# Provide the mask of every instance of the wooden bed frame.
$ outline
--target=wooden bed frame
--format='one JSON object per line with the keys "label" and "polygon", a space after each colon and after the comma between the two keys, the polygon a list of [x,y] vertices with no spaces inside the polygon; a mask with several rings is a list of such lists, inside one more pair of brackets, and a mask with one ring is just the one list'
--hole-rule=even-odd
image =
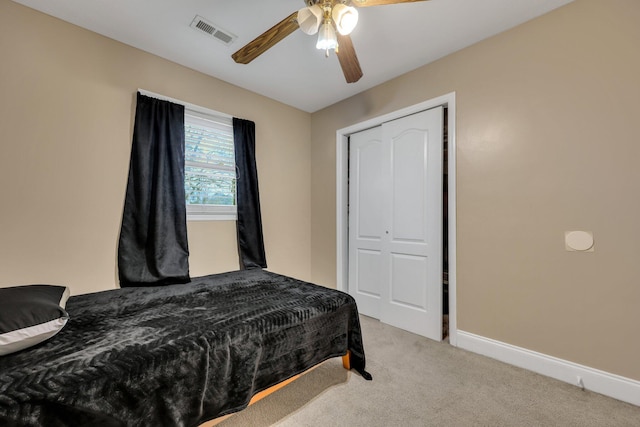
{"label": "wooden bed frame", "polygon": [[[299,374],[272,386],[254,395],[247,406],[250,406],[289,384],[314,369],[320,365],[316,365]],[[198,427],[212,427],[231,417],[238,413],[228,414],[203,423]],[[342,364],[345,369],[350,370],[351,366],[350,352],[348,351],[342,358]]]}

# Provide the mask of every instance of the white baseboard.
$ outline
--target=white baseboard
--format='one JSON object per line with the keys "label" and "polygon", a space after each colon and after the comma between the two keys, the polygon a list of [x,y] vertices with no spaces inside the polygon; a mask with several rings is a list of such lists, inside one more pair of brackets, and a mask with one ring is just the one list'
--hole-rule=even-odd
{"label": "white baseboard", "polygon": [[457,347],[476,353],[516,366],[581,387],[585,389],[636,405],[640,407],[640,381],[638,381],[578,364],[526,349],[470,333],[457,330]]}

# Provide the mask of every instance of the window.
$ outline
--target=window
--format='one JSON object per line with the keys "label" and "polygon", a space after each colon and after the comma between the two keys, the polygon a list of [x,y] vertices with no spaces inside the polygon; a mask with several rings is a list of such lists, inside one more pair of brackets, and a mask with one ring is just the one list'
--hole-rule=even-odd
{"label": "window", "polygon": [[185,188],[188,220],[236,219],[236,178],[232,119],[192,110],[186,107],[185,112]]}

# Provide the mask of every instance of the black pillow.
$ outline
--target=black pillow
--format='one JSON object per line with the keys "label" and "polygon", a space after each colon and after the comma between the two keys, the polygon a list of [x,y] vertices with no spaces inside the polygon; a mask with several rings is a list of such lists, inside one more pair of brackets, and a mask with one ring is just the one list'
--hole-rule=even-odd
{"label": "black pillow", "polygon": [[69,296],[69,288],[64,286],[48,285],[37,284],[4,288],[0,288],[0,357],[29,347],[44,341],[58,333],[66,324],[69,317],[65,309],[66,302]]}

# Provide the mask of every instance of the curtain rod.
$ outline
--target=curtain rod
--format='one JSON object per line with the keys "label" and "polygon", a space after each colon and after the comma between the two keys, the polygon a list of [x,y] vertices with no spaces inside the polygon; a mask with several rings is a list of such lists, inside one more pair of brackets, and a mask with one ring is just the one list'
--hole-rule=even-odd
{"label": "curtain rod", "polygon": [[204,107],[180,100],[163,95],[152,92],[147,90],[138,88],[137,91],[143,95],[171,102],[182,105],[188,110],[199,112],[205,114],[211,115],[212,114],[221,117],[229,119],[233,119],[233,116],[228,114],[219,112],[208,108]]}

